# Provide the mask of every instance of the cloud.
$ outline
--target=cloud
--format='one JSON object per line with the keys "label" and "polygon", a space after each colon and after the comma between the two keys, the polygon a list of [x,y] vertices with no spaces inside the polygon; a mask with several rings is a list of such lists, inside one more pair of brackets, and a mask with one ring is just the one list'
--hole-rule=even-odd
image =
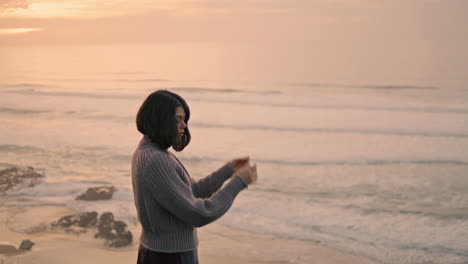
{"label": "cloud", "polygon": [[42,28],[0,28],[0,35],[10,35],[23,34],[31,32],[40,31],[45,30]]}
{"label": "cloud", "polygon": [[124,0],[106,1],[84,0],[0,0],[0,13],[2,17],[17,18],[61,18],[84,19],[91,19],[104,17],[129,16],[153,12],[154,11],[162,11],[182,16],[191,15],[219,13],[260,13],[283,12],[290,9],[296,5],[280,0],[246,0],[242,1],[234,0]]}
{"label": "cloud", "polygon": [[30,0],[29,2],[25,1],[10,1],[3,4],[3,8],[0,9],[1,16],[4,18],[55,18],[90,19],[102,17],[106,17],[124,14],[126,10],[113,9],[109,9],[108,4],[93,3],[88,0]]}
{"label": "cloud", "polygon": [[5,10],[7,9],[11,9],[18,8],[27,9],[30,1],[24,0],[1,0],[0,3],[0,12]]}
{"label": "cloud", "polygon": [[107,17],[128,16],[147,12],[153,10],[167,10],[174,9],[180,1],[176,0],[171,1],[169,0],[122,0],[106,1],[84,0],[0,0],[0,14],[2,18],[60,18],[83,19],[91,19]]}

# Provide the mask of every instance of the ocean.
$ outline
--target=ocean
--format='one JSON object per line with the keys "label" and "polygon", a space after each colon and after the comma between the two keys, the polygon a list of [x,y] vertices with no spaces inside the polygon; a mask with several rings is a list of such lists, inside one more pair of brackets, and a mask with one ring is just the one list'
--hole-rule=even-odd
{"label": "ocean", "polygon": [[[141,137],[136,129],[135,118],[138,108],[149,93],[158,89],[171,90],[183,96],[191,108],[190,130],[193,140],[184,151],[177,154],[194,178],[204,177],[231,159],[248,155],[258,166],[259,181],[239,195],[231,209],[217,222],[235,229],[293,239],[316,241],[326,246],[388,264],[468,263],[468,83],[456,74],[435,74],[434,69],[404,65],[377,68],[366,61],[346,61],[346,65],[356,64],[353,71],[339,68],[345,59],[325,56],[299,63],[299,54],[276,53],[271,49],[213,43],[166,43],[81,46],[29,46],[0,48],[0,167],[31,166],[46,176],[40,185],[11,192],[1,198],[2,207],[60,205],[83,211],[113,212],[116,217],[134,226],[138,225],[133,199],[130,170],[131,156]],[[111,184],[118,189],[112,200],[95,202],[77,201],[73,199],[88,188]]]}

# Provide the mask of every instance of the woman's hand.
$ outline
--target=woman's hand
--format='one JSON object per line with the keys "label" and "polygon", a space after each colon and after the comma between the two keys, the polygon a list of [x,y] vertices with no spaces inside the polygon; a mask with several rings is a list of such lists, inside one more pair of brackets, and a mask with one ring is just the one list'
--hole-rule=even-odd
{"label": "woman's hand", "polygon": [[244,158],[235,159],[231,161],[231,166],[235,173],[236,171],[236,174],[238,170],[243,167],[247,165],[249,165],[250,158],[248,157],[242,157]]}
{"label": "woman's hand", "polygon": [[246,184],[249,185],[256,182],[257,180],[257,169],[256,165],[250,166],[251,165],[247,165],[240,168],[236,173],[239,177],[241,177]]}

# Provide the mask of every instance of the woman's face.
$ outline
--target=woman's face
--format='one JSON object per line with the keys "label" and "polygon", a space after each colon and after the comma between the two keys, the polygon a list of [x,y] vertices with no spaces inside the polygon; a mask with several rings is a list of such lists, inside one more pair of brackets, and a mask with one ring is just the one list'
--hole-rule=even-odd
{"label": "woman's face", "polygon": [[187,126],[184,120],[185,120],[185,112],[183,108],[184,107],[178,107],[177,106],[175,115],[176,121],[176,123],[179,135],[180,136],[182,137],[184,133],[184,130]]}

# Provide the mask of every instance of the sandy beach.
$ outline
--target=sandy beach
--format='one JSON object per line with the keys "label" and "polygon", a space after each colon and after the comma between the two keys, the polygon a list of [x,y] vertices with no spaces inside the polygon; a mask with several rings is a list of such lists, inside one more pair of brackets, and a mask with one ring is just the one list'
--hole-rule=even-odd
{"label": "sandy beach", "polygon": [[[49,224],[65,215],[73,214],[77,212],[64,207],[56,206],[39,206],[26,208],[8,208],[4,207],[0,209],[0,259],[2,264],[13,263],[55,264],[94,263],[110,263],[114,264],[135,263],[138,245],[137,239],[128,247],[113,249],[105,247],[103,241],[93,237],[95,230],[90,229],[84,234],[72,234],[50,228]],[[214,223],[199,229],[200,243],[199,249],[200,263],[210,264],[219,263],[311,263],[338,264],[357,263],[366,264],[377,263],[367,259],[342,253],[313,242],[283,239],[265,235],[254,234],[235,230],[216,223]],[[31,251],[20,251],[14,250],[24,239],[28,239],[35,243]],[[130,229],[136,239],[139,235],[139,228]]]}

